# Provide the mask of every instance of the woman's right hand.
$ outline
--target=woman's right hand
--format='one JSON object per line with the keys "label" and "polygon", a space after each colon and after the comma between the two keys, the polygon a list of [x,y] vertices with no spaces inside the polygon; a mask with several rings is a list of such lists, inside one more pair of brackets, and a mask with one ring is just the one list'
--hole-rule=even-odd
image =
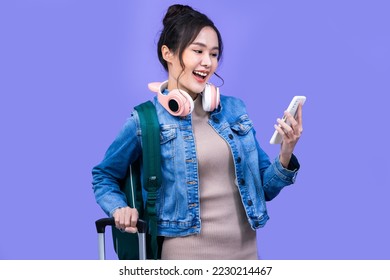
{"label": "woman's right hand", "polygon": [[137,231],[137,227],[136,227],[139,216],[138,212],[136,208],[124,207],[123,208],[119,208],[114,211],[113,216],[115,220],[115,226],[120,230],[125,231],[131,233],[136,233]]}

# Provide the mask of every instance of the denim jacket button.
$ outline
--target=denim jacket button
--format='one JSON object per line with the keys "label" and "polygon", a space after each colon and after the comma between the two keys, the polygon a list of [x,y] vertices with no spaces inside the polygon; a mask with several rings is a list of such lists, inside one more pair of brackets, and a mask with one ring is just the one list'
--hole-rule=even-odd
{"label": "denim jacket button", "polygon": [[231,139],[233,139],[234,138],[232,134],[230,134],[227,136]]}
{"label": "denim jacket button", "polygon": [[252,206],[253,204],[252,200],[248,200],[247,204],[248,206]]}
{"label": "denim jacket button", "polygon": [[240,180],[240,185],[245,185],[245,180],[243,179]]}
{"label": "denim jacket button", "polygon": [[215,117],[212,118],[214,122],[218,124],[220,121],[217,117],[213,116]]}
{"label": "denim jacket button", "polygon": [[241,163],[241,157],[238,157],[237,159],[237,163]]}

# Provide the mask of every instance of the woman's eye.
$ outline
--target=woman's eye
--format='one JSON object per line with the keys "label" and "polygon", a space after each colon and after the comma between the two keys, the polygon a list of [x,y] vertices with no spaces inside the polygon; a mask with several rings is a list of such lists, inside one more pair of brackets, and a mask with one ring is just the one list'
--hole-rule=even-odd
{"label": "woman's eye", "polygon": [[194,50],[195,53],[201,54],[202,52],[202,50]]}
{"label": "woman's eye", "polygon": [[219,54],[218,53],[214,53],[212,54],[211,55],[211,56],[216,57],[218,57]]}

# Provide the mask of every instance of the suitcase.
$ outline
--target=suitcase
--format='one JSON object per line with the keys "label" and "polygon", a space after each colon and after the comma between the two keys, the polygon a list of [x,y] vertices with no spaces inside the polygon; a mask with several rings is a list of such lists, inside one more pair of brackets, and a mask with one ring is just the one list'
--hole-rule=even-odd
{"label": "suitcase", "polygon": [[[114,218],[104,218],[100,219],[95,221],[97,222],[95,222],[98,235],[98,243],[99,259],[103,261],[106,257],[105,250],[105,230],[106,226],[115,226],[115,222]],[[147,224],[144,220],[139,219],[137,223],[139,249],[138,247],[139,253],[139,259],[142,260],[146,260],[146,240]]]}

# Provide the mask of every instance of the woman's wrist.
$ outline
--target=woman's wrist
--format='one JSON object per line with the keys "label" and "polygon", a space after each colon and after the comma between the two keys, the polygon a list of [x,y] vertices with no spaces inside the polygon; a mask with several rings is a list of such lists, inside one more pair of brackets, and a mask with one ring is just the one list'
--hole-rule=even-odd
{"label": "woman's wrist", "polygon": [[288,156],[284,155],[280,155],[279,158],[279,160],[282,166],[287,169],[289,165],[291,158],[291,154]]}

